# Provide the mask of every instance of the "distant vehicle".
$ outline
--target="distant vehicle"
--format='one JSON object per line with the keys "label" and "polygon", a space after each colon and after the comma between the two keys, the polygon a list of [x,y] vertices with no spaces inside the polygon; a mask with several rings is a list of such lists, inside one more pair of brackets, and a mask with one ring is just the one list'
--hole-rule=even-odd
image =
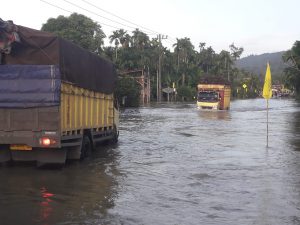
{"label": "distant vehicle", "polygon": [[196,87],[198,88],[197,101],[197,107],[200,109],[224,110],[228,110],[230,107],[230,101],[231,89],[229,85],[223,84],[205,83],[201,83]]}
{"label": "distant vehicle", "polygon": [[0,162],[15,161],[36,161],[38,165],[51,164],[64,164],[67,159],[84,159],[98,143],[105,141],[117,142],[118,136],[118,128],[119,114],[114,95],[114,91],[117,75],[112,63],[70,42],[52,34],[14,25],[11,21],[7,22],[0,19],[0,50],[1,54],[0,79]]}
{"label": "distant vehicle", "polygon": [[281,84],[277,85],[272,85],[272,98],[291,97],[293,95],[291,90],[288,89],[283,86],[285,85],[280,85]]}

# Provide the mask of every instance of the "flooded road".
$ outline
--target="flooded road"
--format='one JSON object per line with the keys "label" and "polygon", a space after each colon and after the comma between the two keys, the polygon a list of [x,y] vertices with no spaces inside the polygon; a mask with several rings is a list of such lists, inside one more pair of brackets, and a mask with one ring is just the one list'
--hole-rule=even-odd
{"label": "flooded road", "polygon": [[137,109],[127,109],[121,115],[119,143],[115,146],[107,146],[98,149],[91,158],[79,163],[70,163],[61,170],[45,170],[37,169],[31,165],[20,165],[9,167],[0,167],[0,224],[41,224],[45,225],[56,224],[177,224],[257,224],[262,225],[281,224],[300,224],[300,105],[292,100],[271,99],[269,114],[269,148],[266,147],[266,102],[262,99],[238,100],[232,102],[230,111],[198,111],[194,104],[165,104]]}

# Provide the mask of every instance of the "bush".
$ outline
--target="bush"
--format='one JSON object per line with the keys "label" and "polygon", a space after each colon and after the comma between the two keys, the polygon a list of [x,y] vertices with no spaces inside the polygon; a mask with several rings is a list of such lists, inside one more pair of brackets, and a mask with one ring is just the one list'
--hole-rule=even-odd
{"label": "bush", "polygon": [[124,77],[126,78],[119,78],[118,81],[116,91],[116,96],[121,107],[137,107],[139,106],[140,94],[141,88],[140,86],[135,79]]}
{"label": "bush", "polygon": [[196,89],[188,86],[182,86],[177,89],[177,93],[179,98],[177,99],[184,101],[193,101],[196,95]]}

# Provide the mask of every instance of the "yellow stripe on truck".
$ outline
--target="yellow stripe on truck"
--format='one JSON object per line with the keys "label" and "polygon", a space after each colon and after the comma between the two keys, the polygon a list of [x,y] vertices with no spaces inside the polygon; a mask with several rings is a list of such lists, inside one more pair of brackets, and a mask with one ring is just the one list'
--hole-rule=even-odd
{"label": "yellow stripe on truck", "polygon": [[[103,128],[106,126],[113,126],[113,122],[114,114],[113,110],[109,109],[113,106],[113,100],[112,95],[107,95],[103,93],[90,91],[82,88],[80,88],[68,83],[62,82],[61,93],[61,103],[60,108],[62,121],[61,122],[62,125],[61,130],[62,132],[74,130],[78,130],[84,128]],[[72,114],[71,111],[75,111]]]}

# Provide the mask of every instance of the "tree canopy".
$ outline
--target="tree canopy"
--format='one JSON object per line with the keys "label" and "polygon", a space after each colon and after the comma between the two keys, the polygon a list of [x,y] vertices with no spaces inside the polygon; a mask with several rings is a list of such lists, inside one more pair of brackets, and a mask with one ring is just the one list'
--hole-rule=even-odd
{"label": "tree canopy", "polygon": [[[233,96],[242,97],[256,97],[262,88],[263,80],[259,78],[259,74],[256,74],[244,71],[235,67],[235,61],[239,59],[244,49],[235,45],[234,43],[228,45],[228,49],[224,49],[218,53],[210,46],[207,46],[205,42],[200,42],[196,49],[189,37],[177,38],[173,46],[173,51],[166,48],[161,44],[158,37],[152,37],[137,28],[131,32],[121,29],[113,31],[108,37],[112,46],[104,46],[104,39],[106,36],[102,30],[100,25],[85,16],[74,13],[68,17],[60,16],[55,19],[51,18],[43,25],[42,30],[52,32],[77,44],[91,51],[101,55],[109,59],[115,63],[117,69],[120,73],[126,71],[146,69],[150,75],[152,91],[152,100],[156,100],[156,87],[159,56],[161,57],[162,88],[175,86],[183,96],[183,99],[191,100],[195,89],[201,78],[212,76],[225,80],[231,84]],[[294,46],[286,55],[286,62],[290,63],[291,67],[287,71],[287,80],[293,85],[296,78],[295,73],[299,72],[299,43],[298,41]],[[136,86],[132,84],[127,80],[121,81],[125,78],[120,77],[120,83],[123,83],[129,89],[135,89]],[[241,87],[245,83],[249,84],[249,88],[245,90]],[[122,92],[118,92],[118,96],[122,96]],[[119,86],[120,90],[126,90]]]}
{"label": "tree canopy", "polygon": [[291,49],[285,52],[284,56],[283,54],[283,59],[286,64],[287,64],[287,69],[286,67],[284,71],[285,73],[285,85],[292,89],[295,89],[298,95],[300,92],[300,41],[296,41]]}
{"label": "tree canopy", "polygon": [[102,30],[100,25],[89,18],[81,14],[73,13],[69,17],[59,16],[56,18],[51,18],[42,26],[41,30],[53,33],[61,37],[71,41],[80,46],[91,51],[91,52],[98,53],[102,52],[102,48],[104,43],[104,39],[106,36]]}

